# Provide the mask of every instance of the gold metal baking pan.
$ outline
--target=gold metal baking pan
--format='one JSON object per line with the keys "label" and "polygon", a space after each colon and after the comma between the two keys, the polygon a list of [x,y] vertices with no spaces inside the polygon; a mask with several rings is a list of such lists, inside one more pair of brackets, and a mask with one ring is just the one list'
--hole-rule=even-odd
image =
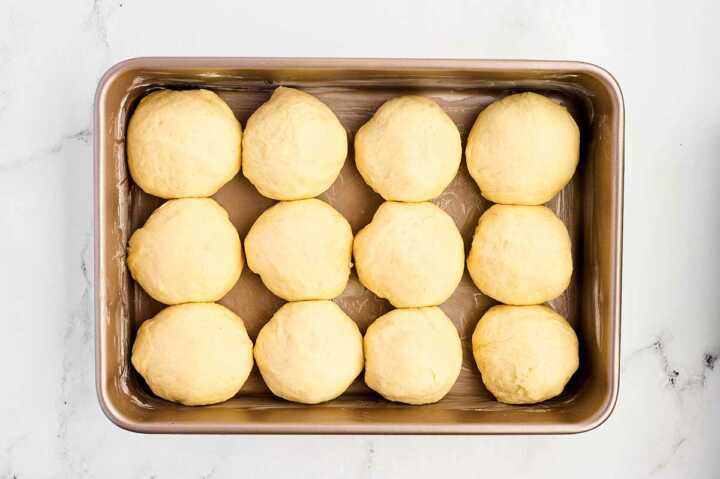
{"label": "gold metal baking pan", "polygon": [[[391,433],[450,434],[508,433],[569,433],[589,430],[601,424],[612,412],[618,392],[620,321],[624,110],[620,89],[609,72],[588,63],[541,61],[205,58],[137,58],[114,65],[101,79],[95,98],[94,191],[96,354],[97,393],[102,410],[116,425],[134,431],[164,433]],[[154,88],[209,88],[225,99],[242,123],[280,84],[305,89],[329,105],[346,128],[350,137],[386,99],[407,93],[430,96],[443,106],[459,127],[464,140],[477,114],[494,99],[519,91],[538,91],[566,105],[581,127],[581,161],[573,180],[549,205],[567,224],[573,243],[575,270],[569,290],[550,305],[566,316],[580,336],[581,366],[561,396],[537,405],[515,406],[500,404],[484,388],[470,351],[470,336],[480,316],[494,303],[475,288],[466,274],[453,296],[442,307],[460,330],[464,348],[464,362],[460,378],[446,398],[434,405],[410,406],[387,402],[368,389],[359,378],[343,396],[328,403],[312,406],[293,404],[272,396],[255,370],[239,394],[225,403],[203,407],[185,407],[156,398],[129,364],[129,355],[137,326],[163,308],[131,280],[124,260],[129,236],[162,201],[143,193],[128,176],[125,155],[127,121],[139,99]],[[355,232],[367,223],[382,200],[362,180],[354,166],[352,147],[345,166],[335,184],[321,196],[347,217]],[[236,287],[221,301],[244,319],[252,339],[282,302],[264,287],[257,276],[246,267]],[[468,247],[479,216],[488,206],[462,163],[459,175],[436,202],[454,218]],[[229,212],[243,239],[256,217],[274,202],[261,196],[240,173],[214,196]],[[364,330],[373,319],[391,308],[362,287],[354,275],[338,303]]]}

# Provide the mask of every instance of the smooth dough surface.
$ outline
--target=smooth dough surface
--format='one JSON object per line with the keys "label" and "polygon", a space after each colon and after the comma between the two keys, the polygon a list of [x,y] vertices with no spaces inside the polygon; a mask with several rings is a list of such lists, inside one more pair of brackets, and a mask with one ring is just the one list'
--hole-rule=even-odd
{"label": "smooth dough surface", "polygon": [[371,222],[356,235],[353,249],[357,274],[362,284],[379,297],[386,298],[396,307],[418,307],[439,305],[449,298],[461,280],[464,268],[464,248],[461,236],[452,218],[440,208],[431,203],[411,203],[385,202],[378,209]]}
{"label": "smooth dough surface", "polygon": [[248,267],[260,276],[264,284],[276,295],[288,301],[319,299],[331,299],[340,295],[346,287],[350,273],[353,235],[350,225],[344,217],[330,205],[318,199],[309,199],[278,203],[264,212],[254,223],[245,239],[245,251]]}
{"label": "smooth dough surface", "polygon": [[129,122],[127,137],[128,164],[132,178],[144,192],[163,198],[198,197],[211,196],[236,175],[241,167],[241,126],[228,106],[219,96],[209,90],[189,90],[183,91],[161,90],[149,94],[142,99]]}
{"label": "smooth dough surface", "polygon": [[396,309],[380,317],[369,326],[365,335],[364,344],[366,360],[365,381],[367,385],[387,399],[410,404],[425,404],[437,402],[445,396],[455,383],[460,372],[462,363],[462,352],[461,343],[457,329],[441,309],[436,307]]}
{"label": "smooth dough surface", "polygon": [[471,248],[467,261],[468,269],[474,283],[483,293],[503,303],[517,305],[539,304],[553,299],[561,295],[569,285],[573,269],[570,238],[564,223],[549,209],[543,206],[525,206],[493,205],[481,216],[475,231]]}
{"label": "smooth dough surface", "polygon": [[389,100],[380,107],[369,121],[360,128],[355,137],[355,160],[358,169],[367,184],[386,200],[417,202],[430,200],[440,195],[457,174],[462,154],[460,134],[457,127],[441,107],[431,99],[419,96],[404,96]]}
{"label": "smooth dough surface", "polygon": [[363,355],[362,336],[355,322],[342,311],[333,301],[304,301],[287,303],[280,308],[258,334],[254,351],[255,358],[264,381],[275,395],[294,402],[313,404],[331,400],[341,395],[362,371],[364,362]]}
{"label": "smooth dough surface", "polygon": [[478,323],[472,337],[473,354],[484,384],[497,400],[510,404],[527,404],[540,402],[559,395],[579,365],[578,340],[574,330],[562,316],[546,306],[513,306],[499,305],[489,309]]}
{"label": "smooth dough surface", "polygon": [[240,318],[227,308],[216,303],[191,303],[166,307],[153,318],[144,322],[139,329],[132,351],[132,364],[144,378],[154,393],[164,399],[188,405],[200,405],[218,403],[231,398],[241,389],[253,368],[252,343]]}
{"label": "smooth dough surface", "polygon": [[580,134],[578,126],[566,108],[541,95],[528,92],[509,96],[493,103],[479,114],[469,135],[466,148],[467,168],[479,187],[483,196],[492,202],[504,204],[537,205],[544,204],[554,197],[571,179],[578,163]]}
{"label": "smooth dough surface", "polygon": [[238,232],[230,221],[226,210],[211,198],[187,198],[167,201],[152,213],[143,227],[135,231],[129,240],[127,262],[132,276],[151,297],[166,304],[215,301],[221,299],[237,283],[243,268],[242,247]]}
{"label": "smooth dough surface", "polygon": [[338,176],[347,156],[347,133],[333,112],[323,103],[312,95],[292,88],[278,87],[273,93],[270,99],[251,115],[247,123],[243,143],[243,173],[262,195],[279,200],[303,199],[317,196],[329,188]]}

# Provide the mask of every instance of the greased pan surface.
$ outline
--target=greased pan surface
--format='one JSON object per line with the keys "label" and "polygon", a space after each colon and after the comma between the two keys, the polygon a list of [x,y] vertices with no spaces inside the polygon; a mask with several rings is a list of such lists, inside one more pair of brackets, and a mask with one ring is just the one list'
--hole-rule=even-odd
{"label": "greased pan surface", "polygon": [[[121,427],[142,432],[196,433],[492,433],[561,433],[585,431],[601,424],[612,411],[618,390],[623,164],[623,105],[619,87],[608,73],[594,65],[572,62],[449,60],[279,59],[229,58],[139,58],[120,63],[109,70],[98,85],[95,106],[95,257],[96,379],[100,405],[111,420]],[[163,201],[140,191],[127,173],[124,142],[128,119],[140,98],[157,88],[209,88],[226,100],[242,124],[279,84],[302,89],[322,99],[337,115],[349,134],[350,154],[338,180],[321,197],[345,215],[355,232],[368,223],[382,200],[361,179],[354,165],[352,142],[355,132],[385,100],[398,95],[417,94],[432,97],[449,113],[461,132],[463,144],[477,114],[492,101],[512,93],[529,90],[545,94],[567,106],[581,129],[581,155],[578,170],[570,184],[547,205],[567,224],[572,240],[575,269],[569,289],[550,305],[567,317],[580,336],[582,365],[560,397],[537,405],[513,406],[497,403],[483,386],[470,350],[470,336],[479,318],[494,302],[474,287],[466,271],[460,286],[442,307],[461,332],[464,351],[462,374],[447,397],[435,405],[409,406],[385,401],[366,387],[360,377],[340,399],[314,406],[293,404],[274,397],[264,385],[256,369],[237,397],[222,404],[189,408],[155,398],[129,363],[130,349],[138,326],[161,309],[130,277],[125,262],[127,239]],[[272,295],[246,266],[238,284],[221,302],[243,317],[252,339],[283,301]],[[463,236],[467,253],[478,216],[492,204],[482,198],[463,161],[458,176],[435,202],[452,216]],[[275,202],[260,195],[240,173],[214,196],[227,210],[243,238],[258,215]],[[337,302],[364,330],[376,317],[392,308],[362,287],[353,272],[349,285]]]}

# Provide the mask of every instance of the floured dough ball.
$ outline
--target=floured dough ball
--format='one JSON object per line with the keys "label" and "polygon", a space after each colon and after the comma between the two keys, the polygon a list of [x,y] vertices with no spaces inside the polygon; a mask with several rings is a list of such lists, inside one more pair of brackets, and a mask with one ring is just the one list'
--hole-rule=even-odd
{"label": "floured dough ball", "polygon": [[364,344],[366,361],[365,372],[365,381],[368,386],[389,400],[412,404],[425,404],[437,402],[447,394],[454,384],[461,370],[462,358],[461,343],[457,329],[441,309],[434,307],[397,309],[382,316],[370,325],[365,335]]}
{"label": "floured dough ball", "polygon": [[467,263],[469,272],[474,283],[483,293],[503,303],[517,305],[529,305],[542,303],[560,296],[568,287],[573,269],[570,238],[564,223],[548,208],[541,206],[522,206],[494,205],[481,216],[475,232]]}
{"label": "floured dough ball", "polygon": [[353,234],[350,225],[344,217],[327,203],[317,199],[309,199],[279,203],[264,212],[255,222],[245,239],[245,251],[249,268],[261,276],[263,283],[276,295],[289,301],[317,299],[331,299],[340,295],[346,287],[350,272]]}
{"label": "floured dough ball", "polygon": [[128,164],[132,178],[144,192],[163,198],[198,197],[211,196],[238,173],[241,165],[241,126],[228,106],[219,96],[209,90],[194,90],[180,91],[162,90],[151,93],[142,99],[130,120],[127,135]]}
{"label": "floured dough ball", "polygon": [[461,140],[457,127],[439,105],[429,98],[417,96],[405,96],[392,99],[383,104],[369,121],[360,128],[355,137],[355,160],[358,169],[367,184],[387,200],[414,202],[430,200],[440,195],[457,174],[462,155]]}
{"label": "floured dough ball", "polygon": [[329,188],[338,176],[347,155],[347,133],[333,112],[322,102],[310,94],[291,88],[279,87],[273,93],[270,99],[251,115],[247,123],[243,143],[243,173],[262,195],[279,200],[303,199],[317,196]]}
{"label": "floured dough ball", "polygon": [[505,204],[536,205],[548,202],[570,181],[578,164],[580,135],[579,129],[573,118],[564,107],[541,95],[533,93],[522,93],[509,96],[493,103],[480,113],[468,137],[466,152],[468,170],[478,185],[483,196],[492,202]]}
{"label": "floured dough ball", "polygon": [[362,337],[355,322],[332,301],[304,301],[287,303],[280,308],[258,334],[254,351],[255,358],[264,381],[275,395],[294,402],[313,404],[331,400],[341,395],[362,371],[364,361],[363,356]]}
{"label": "floured dough ball", "polygon": [[473,354],[484,384],[497,400],[510,404],[527,404],[540,402],[559,395],[579,365],[578,340],[574,330],[562,316],[545,306],[513,306],[499,305],[489,309],[478,323],[472,337]]}
{"label": "floured dough ball", "polygon": [[191,303],[167,307],[151,319],[144,322],[139,329],[132,351],[132,364],[144,378],[154,393],[164,399],[188,405],[201,405],[217,403],[231,398],[241,389],[253,368],[252,343],[246,331],[243,321],[231,311],[223,306],[213,303]]}
{"label": "floured dough ball", "polygon": [[132,276],[151,297],[165,304],[216,301],[223,297],[237,282],[243,269],[242,247],[238,232],[230,221],[226,210],[210,198],[188,198],[168,201],[151,214],[144,226],[134,232],[129,241],[127,261]]}
{"label": "floured dough ball", "polygon": [[356,235],[353,248],[357,273],[362,284],[380,298],[386,298],[396,307],[417,307],[438,305],[448,299],[460,282],[464,268],[464,248],[461,236],[452,218],[440,208],[431,203],[411,203],[385,202],[378,209],[371,222]]}

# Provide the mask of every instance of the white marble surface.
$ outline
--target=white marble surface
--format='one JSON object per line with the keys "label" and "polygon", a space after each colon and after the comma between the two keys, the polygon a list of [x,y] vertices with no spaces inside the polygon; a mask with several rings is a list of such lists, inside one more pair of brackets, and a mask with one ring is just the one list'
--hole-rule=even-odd
{"label": "white marble surface", "polygon": [[[441,477],[449,469],[454,477],[718,477],[720,473],[720,361],[720,303],[718,299],[720,215],[714,210],[720,199],[720,2],[482,2],[456,1],[320,3],[310,2],[142,2],[138,0],[86,0],[70,2],[3,0],[0,4],[0,303],[3,307],[0,340],[0,478],[114,478],[257,477],[263,474],[294,477]],[[125,432],[108,423],[97,405],[93,380],[93,321],[91,309],[91,110],[95,85],[102,72],[118,60],[141,55],[332,56],[578,59],[601,64],[615,74],[624,90],[627,113],[625,240],[621,394],[617,408],[607,423],[590,433],[560,437],[377,437],[149,436]]]}

